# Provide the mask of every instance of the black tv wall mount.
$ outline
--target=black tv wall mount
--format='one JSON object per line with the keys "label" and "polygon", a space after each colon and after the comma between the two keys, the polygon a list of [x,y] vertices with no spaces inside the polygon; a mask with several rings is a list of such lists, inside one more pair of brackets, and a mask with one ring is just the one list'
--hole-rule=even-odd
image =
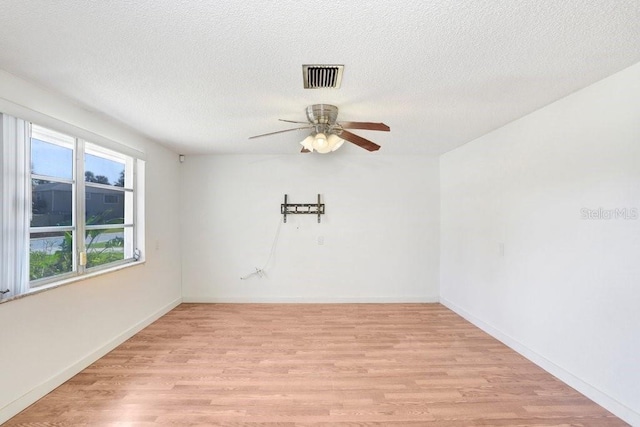
{"label": "black tv wall mount", "polygon": [[286,193],[284,196],[284,202],[281,206],[281,213],[284,218],[284,223],[288,222],[287,221],[287,215],[304,214],[312,214],[317,215],[317,220],[319,224],[321,221],[321,217],[325,212],[325,204],[321,202],[321,196],[319,193],[317,196],[317,203],[313,204],[296,204],[288,203],[288,196]]}

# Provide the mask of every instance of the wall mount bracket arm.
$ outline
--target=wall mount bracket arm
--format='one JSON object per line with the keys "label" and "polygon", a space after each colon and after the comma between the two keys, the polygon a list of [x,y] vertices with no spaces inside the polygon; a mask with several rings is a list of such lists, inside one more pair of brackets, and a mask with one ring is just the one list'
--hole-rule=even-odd
{"label": "wall mount bracket arm", "polygon": [[284,196],[284,202],[281,206],[281,213],[284,218],[284,223],[288,222],[287,221],[287,215],[298,214],[313,214],[317,215],[317,220],[319,224],[321,221],[321,217],[325,212],[325,204],[321,202],[321,196],[319,193],[317,196],[317,203],[313,204],[296,204],[288,203],[288,196],[286,193]]}

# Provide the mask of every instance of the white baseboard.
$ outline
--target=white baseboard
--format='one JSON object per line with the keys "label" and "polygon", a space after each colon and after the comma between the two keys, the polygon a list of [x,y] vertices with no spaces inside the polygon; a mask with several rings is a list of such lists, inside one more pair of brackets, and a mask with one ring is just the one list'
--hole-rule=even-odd
{"label": "white baseboard", "polygon": [[492,336],[537,365],[612,413],[626,422],[634,426],[640,426],[640,414],[572,374],[572,373],[554,363],[503,332],[479,319],[461,307],[441,296],[439,302],[485,332]]}
{"label": "white baseboard", "polygon": [[183,296],[183,303],[236,303],[240,304],[245,303],[326,303],[334,304],[345,303],[435,303],[439,302],[439,296],[401,297],[304,297],[245,297],[225,296],[221,297],[193,296]]}
{"label": "white baseboard", "polygon": [[170,311],[181,303],[182,299],[178,298],[128,329],[100,347],[47,380],[43,382],[19,398],[0,409],[0,424],[5,422],[65,382],[97,360],[102,357],[165,314]]}

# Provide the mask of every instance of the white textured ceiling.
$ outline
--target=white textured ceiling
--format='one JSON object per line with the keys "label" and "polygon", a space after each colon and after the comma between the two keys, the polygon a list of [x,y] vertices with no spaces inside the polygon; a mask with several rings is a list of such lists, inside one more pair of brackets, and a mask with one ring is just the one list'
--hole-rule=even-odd
{"label": "white textured ceiling", "polygon": [[[340,108],[339,120],[386,122],[392,132],[353,131],[380,143],[384,153],[443,153],[592,83],[640,61],[640,0],[476,0],[470,1],[436,0],[333,1],[287,0],[274,1],[108,0],[1,0],[0,5],[0,68],[72,99],[88,109],[110,117],[182,153],[294,153],[305,133],[295,132],[249,141],[248,136],[291,127],[276,119],[304,120],[304,107],[314,103],[332,103]],[[301,64],[345,64],[342,88],[303,90]],[[359,147],[349,146],[346,150],[358,153]]]}

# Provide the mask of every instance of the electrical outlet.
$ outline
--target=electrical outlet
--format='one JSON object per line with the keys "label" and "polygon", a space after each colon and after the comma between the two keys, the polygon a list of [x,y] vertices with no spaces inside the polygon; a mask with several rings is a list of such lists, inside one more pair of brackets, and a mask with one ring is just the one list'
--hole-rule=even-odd
{"label": "electrical outlet", "polygon": [[318,245],[324,245],[324,236],[318,236],[317,241]]}

